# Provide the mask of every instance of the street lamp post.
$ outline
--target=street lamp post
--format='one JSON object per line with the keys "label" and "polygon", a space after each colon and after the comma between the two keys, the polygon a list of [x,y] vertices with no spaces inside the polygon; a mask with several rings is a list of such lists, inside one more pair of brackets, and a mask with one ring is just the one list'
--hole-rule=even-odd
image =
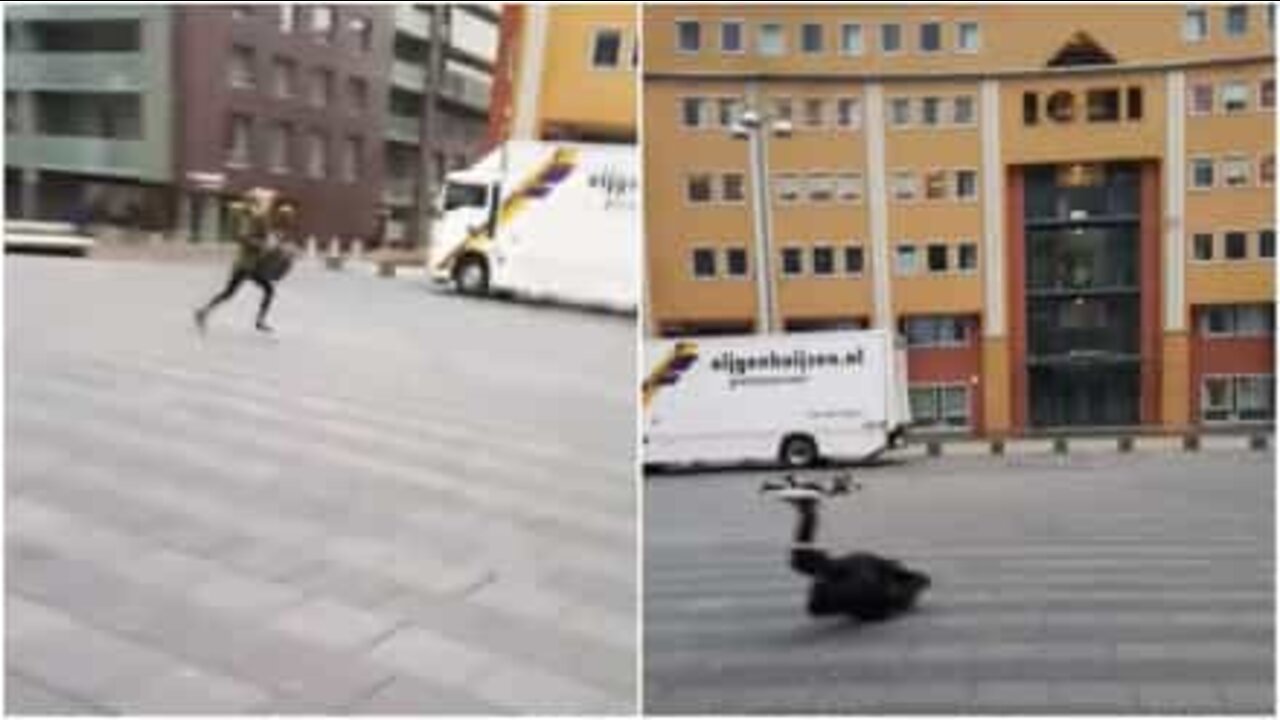
{"label": "street lamp post", "polygon": [[758,111],[747,109],[731,127],[732,138],[748,141],[750,181],[752,190],[754,243],[756,252],[755,273],[757,297],[757,333],[766,334],[776,330],[776,299],[772,266],[772,228],[770,208],[768,158],[768,141],[771,134],[783,138],[790,136],[792,125],[790,120],[763,116]]}

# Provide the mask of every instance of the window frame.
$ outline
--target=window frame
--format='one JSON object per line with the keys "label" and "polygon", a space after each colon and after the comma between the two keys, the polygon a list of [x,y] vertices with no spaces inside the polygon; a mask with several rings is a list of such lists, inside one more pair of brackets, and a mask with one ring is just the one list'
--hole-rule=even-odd
{"label": "window frame", "polygon": [[[705,207],[716,203],[716,172],[708,170],[688,171],[684,173],[684,192],[682,193],[686,207]],[[705,200],[695,200],[693,196],[694,178],[705,177],[708,196]]]}
{"label": "window frame", "polygon": [[[886,56],[891,57],[903,54],[905,44],[903,36],[903,23],[881,22],[876,24],[879,31],[877,34],[877,43],[880,54]],[[886,29],[891,27],[896,28],[897,38],[897,47],[893,49],[888,49],[885,45],[885,33]]]}
{"label": "window frame", "polygon": [[[756,26],[756,33],[755,54],[760,57],[769,58],[787,57],[788,53],[786,31],[786,27],[783,22],[772,20],[760,21]],[[765,32],[767,28],[777,28],[778,52],[765,52]]]}
{"label": "window frame", "polygon": [[[805,261],[806,254],[803,245],[794,242],[781,245],[778,250],[779,254],[779,274],[782,279],[792,279],[805,277],[807,273],[807,267]],[[798,269],[793,271],[789,271],[787,260],[789,253],[794,253],[798,260]]]}
{"label": "window frame", "polygon": [[[720,54],[725,55],[745,55],[747,52],[747,33],[746,35],[747,21],[743,18],[728,18],[719,20],[717,33],[719,42],[717,44]],[[726,49],[725,44],[725,30],[726,26],[736,26],[738,30],[738,47],[736,50]]]}
{"label": "window frame", "polygon": [[[898,277],[917,277],[920,273],[918,247],[914,240],[901,240],[893,245],[893,276]],[[910,257],[911,268],[904,268],[903,261],[906,256]]]}
{"label": "window frame", "polygon": [[[827,241],[817,241],[809,246],[809,265],[811,278],[828,279],[841,277],[838,267],[835,245]],[[824,251],[829,257],[829,272],[819,272],[818,257],[819,251]]]}
{"label": "window frame", "polygon": [[[1210,155],[1194,155],[1187,158],[1188,166],[1188,182],[1187,186],[1189,191],[1208,191],[1217,187],[1219,183],[1216,164],[1214,157]],[[1207,163],[1207,167],[1210,169],[1211,178],[1209,184],[1197,184],[1196,179],[1196,169],[1198,163]]]}
{"label": "window frame", "polygon": [[[797,28],[798,34],[800,55],[808,57],[818,56],[826,54],[826,36],[824,23],[816,22],[800,22]],[[817,39],[818,41],[816,49],[809,49],[807,41],[809,39],[808,31],[817,27]]]}
{"label": "window frame", "polygon": [[[750,254],[745,246],[737,245],[728,245],[723,247],[724,253],[724,269],[723,278],[731,280],[748,280],[751,276],[751,269]],[[736,253],[740,253],[743,261],[743,269],[741,273],[734,272],[732,259]]]}
{"label": "window frame", "polygon": [[[917,25],[917,45],[916,49],[919,55],[930,56],[940,55],[946,52],[946,35],[944,31],[945,24],[943,20],[938,18],[929,18],[920,21]],[[934,50],[925,48],[925,37],[926,27],[936,27],[937,37],[937,46]]]}
{"label": "window frame", "polygon": [[[858,22],[842,21],[839,25],[839,55],[843,57],[860,57],[866,53],[866,48],[865,37],[863,33],[864,23]],[[857,29],[855,33],[858,39],[856,52],[849,50],[845,42],[846,36],[846,29],[851,27]]]}
{"label": "window frame", "polygon": [[[614,72],[628,68],[625,60],[626,36],[623,28],[616,26],[610,26],[601,25],[592,28],[590,42],[588,48],[588,68],[594,72]],[[615,34],[617,38],[616,54],[612,65],[602,65],[596,62],[601,37],[607,34]]]}
{"label": "window frame", "polygon": [[[866,252],[863,243],[857,242],[849,242],[840,246],[841,274],[844,277],[861,277],[865,275],[866,271]],[[849,251],[857,250],[857,256],[859,259],[859,266],[857,270],[850,270],[850,256]]]}
{"label": "window frame", "polygon": [[[1195,263],[1209,263],[1216,261],[1217,239],[1217,234],[1214,232],[1193,232],[1190,237],[1191,245],[1190,260]],[[1208,251],[1208,257],[1200,257],[1199,250],[1203,247],[1207,247]],[[1207,246],[1199,242],[1206,238],[1208,239]]]}
{"label": "window frame", "polygon": [[[704,245],[694,245],[690,247],[690,275],[694,280],[703,281],[712,281],[720,279],[721,275],[719,265],[717,248],[709,243]],[[709,257],[711,264],[710,274],[700,274],[698,264],[699,253],[707,253],[702,257]]]}
{"label": "window frame", "polygon": [[[695,55],[700,53],[702,49],[702,24],[700,20],[689,18],[675,18],[673,22],[675,29],[675,53],[682,55]],[[692,49],[685,47],[682,29],[686,24],[697,28],[697,39],[696,46]]]}
{"label": "window frame", "polygon": [[[981,25],[979,21],[975,20],[961,20],[955,22],[955,52],[963,54],[978,54],[981,50]],[[974,28],[976,41],[972,48],[965,47],[962,43],[964,36],[964,26],[971,26]]]}
{"label": "window frame", "polygon": [[[1218,160],[1219,167],[1218,172],[1221,179],[1221,187],[1225,189],[1247,189],[1253,187],[1253,177],[1252,173],[1254,162],[1246,153],[1225,153]],[[1230,178],[1235,174],[1228,169],[1243,170],[1243,181],[1239,183],[1233,183]]]}

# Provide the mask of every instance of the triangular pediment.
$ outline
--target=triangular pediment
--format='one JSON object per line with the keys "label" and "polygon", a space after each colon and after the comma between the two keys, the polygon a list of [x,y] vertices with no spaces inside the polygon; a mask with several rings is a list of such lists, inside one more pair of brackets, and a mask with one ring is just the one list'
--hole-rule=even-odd
{"label": "triangular pediment", "polygon": [[1067,41],[1047,63],[1048,67],[1064,67],[1098,65],[1110,65],[1118,63],[1116,57],[1102,46],[1087,33],[1079,30]]}

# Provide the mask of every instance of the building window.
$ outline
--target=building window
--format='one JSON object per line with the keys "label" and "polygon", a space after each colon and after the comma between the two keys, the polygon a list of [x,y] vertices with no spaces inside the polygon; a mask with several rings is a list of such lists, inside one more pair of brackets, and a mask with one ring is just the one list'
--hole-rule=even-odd
{"label": "building window", "polygon": [[700,51],[701,43],[701,28],[700,23],[693,21],[676,21],[677,37],[677,48],[679,52],[690,53],[696,53]]}
{"label": "building window", "polygon": [[947,197],[947,173],[943,170],[929,170],[924,175],[925,200],[945,200]]}
{"label": "building window", "polygon": [[980,30],[977,22],[966,21],[958,23],[957,28],[958,36],[957,45],[957,49],[962,52],[977,52],[980,47]]}
{"label": "building window", "polygon": [[775,194],[778,202],[784,204],[796,203],[800,197],[800,184],[799,176],[793,173],[781,173],[775,176]]}
{"label": "building window", "polygon": [[976,171],[974,170],[963,169],[955,171],[955,196],[957,200],[964,201],[974,200],[977,196]]}
{"label": "building window", "polygon": [[273,63],[274,87],[276,98],[292,98],[296,93],[296,63],[290,59],[276,58]]}
{"label": "building window", "polygon": [[1259,161],[1259,181],[1261,185],[1270,187],[1274,184],[1275,166],[1275,157],[1274,153],[1269,153],[1262,156]]}
{"label": "building window", "polygon": [[1214,185],[1214,164],[1212,158],[1193,158],[1191,161],[1191,187],[1197,189],[1212,188]]}
{"label": "building window", "polygon": [[891,175],[891,190],[893,199],[899,201],[910,201],[915,199],[918,193],[918,180],[916,174],[912,171],[894,171]]}
{"label": "building window", "polygon": [[291,169],[291,148],[293,141],[293,132],[292,127],[289,123],[281,122],[272,123],[269,133],[269,151],[270,171],[279,174],[289,173]]}
{"label": "building window", "polygon": [[801,43],[802,51],[807,54],[813,54],[822,53],[824,49],[823,25],[816,23],[805,23],[801,25]]}
{"label": "building window", "polygon": [[839,128],[853,130],[860,128],[861,122],[861,103],[860,98],[852,97],[836,99],[836,123]]}
{"label": "building window", "polygon": [[1214,252],[1214,236],[1210,233],[1197,233],[1193,235],[1193,259],[1197,261],[1209,261],[1213,260]]}
{"label": "building window", "polygon": [[362,53],[369,53],[372,49],[372,41],[373,27],[372,23],[369,19],[362,17],[353,17],[348,22],[348,28],[351,33],[356,39],[356,47]]}
{"label": "building window", "polygon": [[745,199],[745,179],[743,173],[723,173],[721,176],[721,198],[723,202],[732,203],[742,203]]}
{"label": "building window", "polygon": [[928,53],[939,52],[942,48],[942,27],[940,23],[936,22],[924,22],[919,27],[920,33],[919,38],[920,48],[921,52]]}
{"label": "building window", "polygon": [[936,97],[925,97],[921,99],[921,124],[925,126],[936,126],[941,122],[940,98]]}
{"label": "building window", "polygon": [[1034,92],[1023,92],[1023,119],[1024,125],[1034,125],[1038,123],[1038,115],[1039,105],[1038,94]]}
{"label": "building window", "polygon": [[1075,121],[1075,96],[1071,91],[1060,90],[1049,95],[1046,104],[1046,116],[1051,120],[1058,123],[1069,123]]}
{"label": "building window", "polygon": [[768,57],[775,57],[784,55],[786,51],[785,37],[782,25],[777,23],[762,23],[758,29],[758,51],[760,55]]}
{"label": "building window", "polygon": [[1222,84],[1221,95],[1222,110],[1227,113],[1245,112],[1248,108],[1249,98],[1249,88],[1246,83],[1238,81],[1229,81]]}
{"label": "building window", "polygon": [[814,173],[809,176],[808,181],[808,198],[811,202],[820,203],[831,202],[835,197],[835,177],[827,173]]}
{"label": "building window", "polygon": [[1183,32],[1183,39],[1188,42],[1198,42],[1206,39],[1208,35],[1208,17],[1207,10],[1201,7],[1187,8],[1184,15]]}
{"label": "building window", "polygon": [[1214,88],[1212,84],[1196,84],[1191,87],[1190,92],[1190,113],[1194,115],[1200,115],[1212,113],[1213,109]]}
{"label": "building window", "polygon": [[963,385],[928,385],[914,384],[909,387],[909,397],[912,425],[923,430],[960,429],[967,428],[969,424],[968,397],[968,388]]}
{"label": "building window", "polygon": [[1247,237],[1246,233],[1237,231],[1229,231],[1224,234],[1224,255],[1227,260],[1244,260],[1247,256]]}
{"label": "building window", "polygon": [[1248,17],[1248,7],[1245,5],[1232,5],[1225,8],[1225,31],[1228,36],[1235,37],[1243,36],[1247,33]]}
{"label": "building window", "polygon": [[1111,122],[1118,121],[1120,117],[1120,102],[1119,91],[1115,89],[1093,89],[1086,92],[1087,112],[1087,118],[1089,122]]}
{"label": "building window", "polygon": [[254,9],[251,5],[236,5],[231,7],[231,18],[236,21],[242,21],[247,20],[252,16]]}
{"label": "building window", "polygon": [[694,248],[692,254],[693,274],[695,278],[715,278],[717,275],[716,253],[714,249],[708,248]]}
{"label": "building window", "polygon": [[812,248],[812,274],[816,276],[832,276],[835,272],[835,260],[834,249],[829,246],[816,246]]}
{"label": "building window", "polygon": [[1275,77],[1265,78],[1260,81],[1259,94],[1259,106],[1263,109],[1274,109],[1275,105]]}
{"label": "building window", "polygon": [[1197,326],[1201,334],[1213,338],[1250,337],[1267,337],[1275,334],[1274,304],[1228,304],[1200,306],[1197,310]]}
{"label": "building window", "polygon": [[229,116],[226,150],[226,165],[235,168],[249,168],[252,152],[252,120],[249,116],[240,114],[233,114]]}
{"label": "building window", "polygon": [[792,277],[802,275],[804,271],[803,262],[803,252],[801,248],[797,247],[784,247],[781,252],[782,263],[782,272],[783,276]]}
{"label": "building window", "polygon": [[740,53],[744,52],[743,40],[743,23],[740,21],[722,21],[720,25],[720,47],[722,52],[727,53]]}
{"label": "building window", "polygon": [[915,245],[905,244],[901,244],[896,247],[895,260],[895,273],[902,276],[914,275],[917,271],[917,257]]}
{"label": "building window", "polygon": [[1129,86],[1126,92],[1126,117],[1130,120],[1140,120],[1143,115],[1143,95],[1141,87],[1133,86]]}
{"label": "building window", "polygon": [[864,252],[862,247],[857,245],[851,245],[843,247],[844,272],[846,275],[855,276],[861,275],[864,271]]}
{"label": "building window", "polygon": [[977,247],[976,243],[968,242],[962,242],[958,247],[958,269],[963,272],[972,272],[977,270]]}
{"label": "building window", "polygon": [[836,195],[839,201],[847,203],[860,202],[863,196],[863,180],[861,172],[838,173],[835,180],[836,188]]}
{"label": "building window", "polygon": [[793,118],[793,104],[791,98],[785,97],[778,97],[773,100],[775,120],[791,122]]}
{"label": "building window", "polygon": [[719,98],[717,102],[718,118],[720,126],[724,128],[731,128],[741,118],[743,102],[737,98]]}
{"label": "building window", "polygon": [[314,179],[322,179],[328,177],[328,155],[327,140],[324,134],[318,131],[312,131],[307,134],[306,144],[307,152],[307,176]]}
{"label": "building window", "polygon": [[1202,420],[1207,422],[1220,421],[1268,421],[1274,419],[1274,375],[1216,375],[1203,377],[1201,400]]}
{"label": "building window", "polygon": [[704,111],[704,107],[705,99],[700,97],[686,97],[681,100],[682,120],[683,126],[687,128],[698,128],[703,127]]}
{"label": "building window", "polygon": [[890,125],[894,127],[904,127],[910,125],[911,121],[911,103],[909,98],[896,97],[890,99]]}
{"label": "building window", "polygon": [[615,69],[620,66],[622,55],[622,32],[615,28],[598,29],[594,35],[593,40],[591,61],[593,69]]}
{"label": "building window", "polygon": [[948,269],[948,250],[947,245],[938,243],[932,243],[927,245],[926,252],[926,263],[928,272],[933,273],[945,273]]}
{"label": "building window", "polygon": [[328,107],[332,100],[333,71],[326,69],[316,69],[310,73],[310,86],[308,100],[312,106],[320,108]]}
{"label": "building window", "polygon": [[952,124],[959,126],[969,126],[975,124],[974,97],[967,95],[953,97],[953,106]]}
{"label": "building window", "polygon": [[234,88],[251,89],[256,86],[256,74],[254,69],[255,53],[252,48],[237,45],[232,47],[228,70],[228,81],[230,86]]}
{"label": "building window", "polygon": [[349,107],[353,113],[362,113],[368,108],[368,83],[364,78],[354,77],[348,78],[348,95]]}
{"label": "building window", "polygon": [[323,5],[312,7],[310,11],[310,30],[317,39],[325,43],[332,43],[335,24],[334,20],[335,14],[333,7]]}
{"label": "building window", "polygon": [[727,248],[725,252],[725,257],[726,275],[733,278],[743,278],[747,276],[749,271],[748,260],[748,256],[746,250],[742,248]]}
{"label": "building window", "polygon": [[858,23],[841,23],[841,45],[841,54],[849,56],[855,56],[863,54],[863,46],[862,25]]}
{"label": "building window", "polygon": [[1250,184],[1250,172],[1251,162],[1248,157],[1241,155],[1233,155],[1223,158],[1221,171],[1224,186],[1234,188],[1245,187]]}
{"label": "building window", "polygon": [[356,182],[361,178],[363,161],[363,143],[361,138],[357,136],[350,136],[345,139],[343,146],[342,169],[342,179],[347,182]]}
{"label": "building window", "polygon": [[1275,258],[1275,233],[1274,229],[1264,229],[1259,232],[1259,249],[1258,256],[1261,258]]}
{"label": "building window", "polygon": [[812,129],[819,129],[825,126],[825,102],[823,98],[812,98],[805,98],[803,102],[803,116],[805,127]]}
{"label": "building window", "polygon": [[292,33],[296,30],[297,24],[298,9],[296,5],[289,4],[278,5],[279,11],[279,23],[278,28],[281,33],[288,34]]}
{"label": "building window", "polygon": [[908,348],[962,347],[968,344],[967,324],[962,316],[942,315],[922,315],[904,317],[901,322],[901,330],[906,339]]}
{"label": "building window", "polygon": [[901,26],[897,24],[882,24],[880,28],[881,51],[887,54],[898,53],[901,49],[902,40],[901,33]]}
{"label": "building window", "polygon": [[687,176],[686,181],[686,198],[689,203],[694,204],[707,203],[713,201],[712,176],[707,173],[698,173]]}

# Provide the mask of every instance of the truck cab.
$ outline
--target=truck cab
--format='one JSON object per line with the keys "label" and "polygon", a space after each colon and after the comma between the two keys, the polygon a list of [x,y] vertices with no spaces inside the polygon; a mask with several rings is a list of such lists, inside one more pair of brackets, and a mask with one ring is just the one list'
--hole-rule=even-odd
{"label": "truck cab", "polygon": [[450,172],[436,200],[437,222],[432,235],[428,258],[430,276],[437,282],[453,282],[460,292],[472,294],[487,293],[492,271],[490,249],[496,231],[501,192],[500,179],[492,174],[473,171]]}

